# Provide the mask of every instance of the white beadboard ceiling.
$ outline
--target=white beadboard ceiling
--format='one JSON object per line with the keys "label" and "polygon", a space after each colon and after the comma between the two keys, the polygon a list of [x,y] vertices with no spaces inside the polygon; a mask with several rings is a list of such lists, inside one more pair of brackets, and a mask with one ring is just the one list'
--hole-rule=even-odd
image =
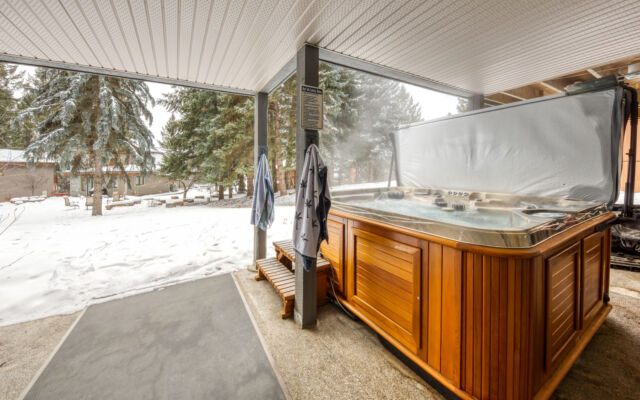
{"label": "white beadboard ceiling", "polygon": [[306,43],[475,93],[494,93],[640,54],[640,2],[636,0],[454,0],[434,1],[412,0],[111,0],[0,0],[0,52],[5,58],[26,59],[96,68],[250,92],[258,91],[296,54],[296,50]]}

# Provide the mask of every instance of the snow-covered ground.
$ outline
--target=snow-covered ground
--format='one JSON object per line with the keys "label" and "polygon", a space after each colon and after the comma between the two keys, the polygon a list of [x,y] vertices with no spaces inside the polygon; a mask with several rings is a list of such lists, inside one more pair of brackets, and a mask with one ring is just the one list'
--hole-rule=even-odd
{"label": "snow-covered ground", "polygon": [[[105,210],[102,217],[92,217],[81,200],[79,209],[65,207],[63,198],[49,198],[43,202],[22,204],[0,203],[0,326],[79,310],[89,304],[134,294],[178,282],[227,272],[248,266],[252,263],[253,227],[249,224],[250,208],[223,208],[202,204],[173,208],[149,207],[146,201],[136,205]],[[293,218],[293,207],[277,206],[274,224],[268,233],[268,242],[290,237]]]}

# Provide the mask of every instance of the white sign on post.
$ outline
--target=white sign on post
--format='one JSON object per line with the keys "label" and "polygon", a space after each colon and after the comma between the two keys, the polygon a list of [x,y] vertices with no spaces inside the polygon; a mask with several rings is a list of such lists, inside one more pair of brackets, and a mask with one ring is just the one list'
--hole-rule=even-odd
{"label": "white sign on post", "polygon": [[323,129],[323,90],[316,87],[305,85],[301,85],[302,123],[302,128],[309,130],[319,130]]}

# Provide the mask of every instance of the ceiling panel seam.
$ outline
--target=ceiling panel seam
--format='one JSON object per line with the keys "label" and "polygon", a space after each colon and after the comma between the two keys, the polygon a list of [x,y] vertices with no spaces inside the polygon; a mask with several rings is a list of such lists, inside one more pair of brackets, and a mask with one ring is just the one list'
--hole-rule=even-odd
{"label": "ceiling panel seam", "polygon": [[[436,4],[435,2],[421,2],[420,6],[408,11],[405,15],[382,32],[376,39],[362,45],[355,49],[353,53],[352,53],[354,57],[360,57],[370,51],[369,49],[373,46],[373,50],[382,45],[386,41],[394,37],[396,33],[409,26],[430,10],[434,8]],[[393,27],[397,27],[386,35],[382,34],[389,31]],[[405,21],[408,17],[409,21]],[[424,10],[421,8],[427,8]],[[412,13],[413,17],[411,18]]]}
{"label": "ceiling panel seam", "polygon": [[[32,53],[32,52],[27,49],[10,34],[4,28],[4,24],[0,24],[0,30],[5,34],[1,36],[4,39],[8,39],[13,42],[13,51],[17,54],[19,55],[35,57]],[[11,47],[11,45],[8,46]],[[17,50],[20,49],[22,50]],[[7,54],[9,53],[4,53]]]}
{"label": "ceiling panel seam", "polygon": [[[402,46],[406,47],[417,42],[422,40],[420,34],[429,29],[435,24],[431,21],[455,4],[450,2],[446,4],[438,2],[426,10],[413,21],[405,27],[400,30],[396,37],[374,50],[368,52],[367,58],[377,61],[385,56],[391,51],[402,48]],[[407,38],[412,38],[412,40],[407,40]]]}
{"label": "ceiling panel seam", "polygon": [[45,59],[51,59],[51,57],[41,49],[38,45],[34,43],[28,35],[24,32],[10,19],[7,16],[4,12],[0,10],[0,16],[1,14],[4,18],[6,20],[30,43],[31,43],[33,47],[41,53]]}
{"label": "ceiling panel seam", "polygon": [[130,1],[126,1],[127,5],[127,9],[132,22],[133,27],[136,38],[136,42],[137,42],[144,68],[146,75],[153,75],[148,67],[146,58],[143,48],[138,29],[138,24],[136,23],[136,19],[132,9]]}
{"label": "ceiling panel seam", "polygon": [[128,43],[127,38],[121,25],[121,23],[112,0],[108,0],[108,1],[110,7],[116,23],[121,35],[122,40],[124,44],[130,59],[132,65],[134,69],[134,72],[139,72],[138,67],[134,58],[131,52],[130,47]]}
{"label": "ceiling panel seam", "polygon": [[[503,71],[507,71],[511,68],[513,63],[520,65],[525,65],[530,68],[534,64],[540,59],[540,53],[551,48],[552,51],[555,46],[547,41],[530,50],[526,54],[519,57],[500,57],[501,61],[491,64],[492,73],[498,74]],[[626,26],[634,26],[635,18],[630,15],[626,24],[622,25],[618,23],[614,24],[614,27],[601,27],[603,26],[592,27],[594,36],[601,31],[606,31],[607,36],[615,37],[615,41],[622,41],[623,37],[616,33],[620,31],[624,32],[627,31]],[[572,50],[556,49],[562,53],[552,58],[545,58],[539,62],[547,66],[551,65],[551,62],[559,59],[570,60],[570,64],[575,64],[576,60],[571,59],[570,55],[577,52],[578,53],[584,52],[584,48],[585,44],[581,45],[574,43]],[[447,73],[453,74],[460,68],[456,67],[452,67]],[[591,51],[597,48],[592,45],[586,44]],[[582,32],[584,37],[585,32]]]}
{"label": "ceiling panel seam", "polygon": [[[247,65],[249,61],[250,55],[252,55],[257,44],[261,41],[262,37],[266,37],[265,30],[268,27],[271,20],[275,15],[275,10],[279,8],[283,0],[278,0],[277,4],[273,8],[272,6],[270,14],[267,19],[267,20],[263,25],[260,31],[257,35],[257,40],[255,40],[247,52],[244,59],[240,65],[242,66]],[[242,68],[242,67],[234,69],[235,73],[231,78],[229,82],[236,82],[237,77],[239,72]]]}
{"label": "ceiling panel seam", "polygon": [[[243,4],[237,19],[230,37],[226,44],[225,49],[220,62],[213,78],[213,81],[217,81],[219,75],[226,58],[229,48],[231,44],[236,38],[235,36],[239,25],[242,20],[247,2],[247,0],[243,0]],[[258,13],[254,13],[254,19],[257,14]]]}
{"label": "ceiling panel seam", "polygon": [[[406,2],[399,7],[395,7],[393,11],[388,15],[384,17],[379,21],[371,26],[368,30],[360,32],[356,32],[360,35],[354,38],[355,34],[348,38],[351,40],[351,44],[348,44],[346,48],[341,49],[344,53],[348,53],[352,48],[354,44],[370,36],[373,31],[379,28],[389,21],[393,19],[398,14],[402,19],[401,12],[405,7],[409,9],[410,2]],[[346,42],[344,41],[336,47],[340,47]],[[396,3],[390,3],[394,5]]]}
{"label": "ceiling panel seam", "polygon": [[191,59],[193,48],[194,40],[193,40],[195,28],[196,18],[196,14],[198,2],[198,0],[194,0],[193,10],[191,19],[192,25],[191,23],[190,41],[188,53],[187,58],[187,74],[188,76],[190,69],[191,71]]}
{"label": "ceiling panel seam", "polygon": [[[241,77],[245,71],[254,74],[263,59],[267,57],[262,58],[268,49],[270,54],[276,54],[278,47],[278,43],[274,49],[268,45],[274,41],[282,43],[284,37],[293,27],[300,17],[296,19],[294,23],[290,24],[284,23],[289,17],[300,1],[301,0],[296,0],[296,1],[286,14],[282,20],[283,22],[279,24],[274,35],[271,36],[271,40],[264,46],[251,65],[247,64],[240,72]],[[303,15],[316,0],[312,0],[304,9],[300,15]],[[288,26],[288,28],[284,34],[280,34],[280,30]],[[258,81],[254,79],[254,84]]]}
{"label": "ceiling panel seam", "polygon": [[[366,12],[371,5],[375,4],[375,0],[374,1],[364,2],[364,1],[357,4],[357,6],[351,8],[337,23],[333,25],[331,29],[327,30],[322,38],[318,41],[318,45],[324,48],[327,48],[327,43],[331,43],[334,39],[343,33],[349,26],[352,22],[356,20]],[[345,28],[339,28],[343,23],[345,24]],[[353,18],[349,18],[353,14],[357,15]],[[334,31],[337,29],[342,29],[339,31]],[[329,39],[329,35],[333,36]],[[360,5],[362,8],[360,11]]]}
{"label": "ceiling panel seam", "polygon": [[[436,21],[431,21],[418,33],[419,37],[425,38],[429,37],[429,43],[437,43],[437,39],[459,24],[459,19],[463,22],[473,18],[473,10],[468,7],[462,7],[463,2],[460,2],[458,7],[446,14],[439,14]],[[376,61],[382,64],[390,63],[394,60],[402,57],[407,54],[409,55],[418,53],[417,49],[421,49],[423,40],[416,40],[414,41],[405,41],[406,45],[400,51],[392,53],[388,51],[382,55],[376,57]],[[427,35],[423,34],[428,31],[431,32]],[[450,22],[453,17],[455,22]],[[462,15],[457,15],[459,11]]]}
{"label": "ceiling panel seam", "polygon": [[[56,47],[60,49],[75,63],[79,63],[77,58],[72,55],[62,44],[58,39],[55,34],[52,33],[48,25],[44,23],[38,14],[34,12],[34,11],[27,1],[22,3],[28,10],[46,32],[50,38],[56,43]],[[82,54],[77,54],[83,59],[85,64],[91,64]],[[43,39],[42,39],[44,43],[48,42]]]}
{"label": "ceiling panel seam", "polygon": [[[289,61],[281,66],[274,64],[274,67],[263,69],[260,75],[255,75],[254,79],[253,86],[258,88],[266,86],[271,81],[272,77],[278,75],[282,69],[287,68]],[[324,4],[311,20],[304,26],[296,36],[293,42],[297,44],[294,51],[293,49],[293,56],[295,59],[299,46],[297,46],[298,41],[327,8],[333,2],[327,1],[322,4]],[[273,53],[278,55],[271,58],[278,60],[290,58],[290,56],[286,54],[291,52],[291,48],[283,47],[278,47],[279,53]],[[295,23],[296,27],[301,22],[303,14]],[[275,74],[273,72],[276,68],[280,68]]]}
{"label": "ceiling panel seam", "polygon": [[[296,48],[300,48],[297,44],[307,30],[314,22],[332,2],[326,1],[319,11],[305,26],[296,36],[293,42],[295,44],[295,48],[293,51],[293,57],[297,52]],[[273,75],[273,71],[280,66],[275,66],[270,69],[266,68],[262,71],[261,75],[255,75],[259,79],[254,80],[254,87],[262,87],[271,79],[268,75]],[[276,56],[271,58],[275,59],[288,59],[292,56],[286,53],[292,53],[290,48],[280,46],[277,49],[281,52],[273,54]],[[295,25],[299,24],[303,16],[297,20]],[[285,63],[282,68],[287,65]]]}
{"label": "ceiling panel seam", "polygon": [[[409,49],[402,55],[398,55],[394,58],[383,60],[380,62],[391,63],[401,60],[414,66],[419,65],[428,60],[429,64],[434,66],[438,65],[441,58],[439,51],[446,49],[448,54],[453,54],[456,44],[451,45],[447,42],[438,40],[439,37],[445,35],[450,32],[453,26],[463,26],[468,27],[472,25],[466,22],[478,17],[482,19],[483,15],[479,15],[474,13],[466,13],[463,21],[456,20],[455,24],[451,23],[449,27],[447,27],[443,30],[439,30],[434,36],[429,36],[429,46],[428,51],[415,51],[415,47]],[[472,29],[465,29],[460,32],[456,32],[456,35],[465,39],[457,42],[462,44],[467,48],[471,47],[468,43],[468,39],[473,40],[474,37],[482,37],[487,33],[484,31],[480,34],[474,33]],[[469,52],[464,50],[465,57],[470,58]],[[418,49],[423,48],[423,46],[418,46]],[[500,4],[500,1],[494,3]],[[402,58],[406,55],[407,58]]]}
{"label": "ceiling panel seam", "polygon": [[[251,35],[250,34],[253,30],[253,28],[256,24],[257,17],[259,16],[262,9],[262,5],[267,4],[266,2],[262,1],[260,7],[257,12],[255,12],[252,20],[250,25],[252,29],[247,31],[243,36],[242,41],[240,45],[234,53],[233,57],[230,63],[227,63],[227,67],[222,77],[222,81],[229,82],[227,79],[229,74],[234,68],[237,58],[241,51],[245,46],[248,39]],[[270,10],[268,19],[272,14],[275,8],[276,7],[271,7],[271,12]],[[260,31],[262,32],[263,27]]]}
{"label": "ceiling panel seam", "polygon": [[[85,61],[88,64],[83,52],[77,45],[75,40],[72,39],[66,27],[64,27],[51,9],[49,4],[48,5],[46,2],[42,3],[44,7],[47,11],[60,30],[65,36],[69,43],[73,45],[77,52]],[[65,8],[59,0],[58,4],[60,8],[65,14],[69,20],[69,24],[73,26],[84,42],[86,47],[92,54],[97,63],[102,67],[104,67],[102,61],[89,45],[84,37],[80,32],[76,25],[75,21],[72,20],[68,14]],[[104,49],[103,51],[103,56],[105,56]]]}
{"label": "ceiling panel seam", "polygon": [[[548,39],[551,33],[547,32],[544,36],[538,38],[537,42],[543,42],[537,46],[539,47],[532,48],[528,44],[531,40],[531,35],[527,35],[517,39],[515,42],[510,42],[509,46],[503,45],[503,49],[500,53],[498,49],[491,49],[482,55],[488,59],[501,59],[506,62],[514,57],[514,50],[520,48],[527,47],[529,53],[533,53],[541,47],[550,46],[548,45],[557,46],[558,43]],[[587,24],[575,22],[577,25],[589,28]],[[568,23],[562,23],[565,29],[570,26]],[[438,73],[447,68],[441,68],[441,70],[435,70],[434,73]],[[501,64],[499,63],[492,65],[492,67],[496,67]],[[567,35],[564,32],[560,35]],[[541,40],[546,37],[547,39]],[[452,72],[452,69],[448,70]]]}
{"label": "ceiling panel seam", "polygon": [[[516,48],[523,44],[517,42],[529,39],[532,36],[521,32],[518,38],[509,38],[509,40],[498,40],[505,35],[501,30],[505,27],[500,24],[491,24],[488,28],[482,35],[478,34],[469,36],[469,42],[465,42],[467,48],[474,49],[485,57],[492,53],[499,54],[506,49]],[[557,13],[551,13],[551,17],[535,27],[546,25],[552,25],[556,24],[555,18],[559,19],[558,23],[562,23],[563,26],[568,26],[569,22],[566,17]],[[522,20],[529,21],[533,20],[534,22],[543,19],[536,19],[527,13],[520,13],[510,25],[519,28],[525,25],[518,22]],[[496,45],[485,48],[480,44],[488,42],[487,35],[491,35],[495,31],[495,39],[498,39]],[[447,55],[441,54],[430,59],[430,62],[437,64],[445,59]],[[587,7],[581,7],[580,11],[572,14],[570,18],[574,18],[580,13],[587,13],[589,9],[584,9]],[[479,46],[473,44],[480,42]],[[441,71],[433,71],[438,74]],[[516,39],[516,42],[511,41]],[[528,29],[531,30],[530,26]]]}
{"label": "ceiling panel seam", "polygon": [[[37,44],[38,48],[42,50],[46,55],[48,50],[53,56],[49,55],[48,54],[48,58],[58,59],[62,59],[59,54],[57,50],[50,46],[47,46],[46,49],[42,46],[47,44],[47,42],[42,36],[34,27],[30,22],[25,19],[23,13],[17,11],[13,5],[9,2],[4,3],[9,7],[10,11],[15,14],[16,18],[22,21],[22,30],[26,34],[25,28],[29,30],[31,34],[29,37],[35,39],[30,41],[36,45],[36,38],[39,44]],[[12,22],[13,22],[15,18],[12,18]]]}
{"label": "ceiling panel seam", "polygon": [[[127,70],[127,65],[124,61],[123,57],[120,53],[119,46],[116,45],[113,37],[105,21],[104,16],[99,8],[96,3],[96,0],[92,0],[91,4],[102,24],[103,29],[113,48],[120,63],[120,64],[125,71]],[[73,0],[83,16],[91,32],[94,36],[94,38],[99,44],[105,53],[106,56],[108,54],[105,50],[94,29],[91,23],[87,17],[85,11],[82,7],[78,2],[78,0]],[[68,11],[61,2],[60,3],[68,17],[72,19]]]}
{"label": "ceiling panel seam", "polygon": [[209,9],[207,17],[207,21],[205,27],[201,48],[198,59],[199,59],[198,63],[196,66],[196,73],[194,77],[197,81],[200,70],[200,66],[202,62],[202,56],[203,58],[206,42],[207,37],[208,39],[211,20],[212,13],[214,8],[214,4],[215,0],[211,0],[209,4]]}
{"label": "ceiling panel seam", "polygon": [[224,14],[223,15],[222,22],[216,34],[216,39],[213,50],[211,53],[211,56],[209,60],[207,71],[204,76],[203,81],[207,81],[211,67],[215,58],[215,55],[218,49],[219,41],[227,16],[230,4],[231,0],[227,0]]}
{"label": "ceiling panel seam", "polygon": [[[348,39],[350,35],[344,33],[350,30],[354,32],[359,32],[361,28],[365,26],[370,22],[377,16],[381,14],[386,8],[394,4],[393,1],[387,1],[385,5],[382,7],[364,22],[358,22],[369,10],[365,10],[348,26],[338,35],[333,38],[331,42],[327,43],[324,47],[328,49],[334,49],[339,47],[344,41]],[[340,43],[333,45],[341,36],[345,36]],[[360,24],[356,27],[356,23]]]}
{"label": "ceiling panel seam", "polygon": [[155,43],[152,32],[151,27],[151,23],[148,5],[147,0],[142,3],[144,4],[145,14],[147,25],[148,34],[151,46],[151,48],[156,75],[160,76],[160,70],[155,47]]}

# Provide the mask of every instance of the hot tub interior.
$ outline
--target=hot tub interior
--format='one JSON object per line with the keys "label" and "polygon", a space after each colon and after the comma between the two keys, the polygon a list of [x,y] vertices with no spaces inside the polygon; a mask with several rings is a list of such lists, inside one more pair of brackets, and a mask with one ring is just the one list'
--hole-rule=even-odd
{"label": "hot tub interior", "polygon": [[604,204],[579,200],[474,192],[396,187],[393,188],[335,192],[333,198],[336,209],[372,219],[446,238],[480,245],[518,247],[530,247],[573,225],[587,220],[606,211]]}

